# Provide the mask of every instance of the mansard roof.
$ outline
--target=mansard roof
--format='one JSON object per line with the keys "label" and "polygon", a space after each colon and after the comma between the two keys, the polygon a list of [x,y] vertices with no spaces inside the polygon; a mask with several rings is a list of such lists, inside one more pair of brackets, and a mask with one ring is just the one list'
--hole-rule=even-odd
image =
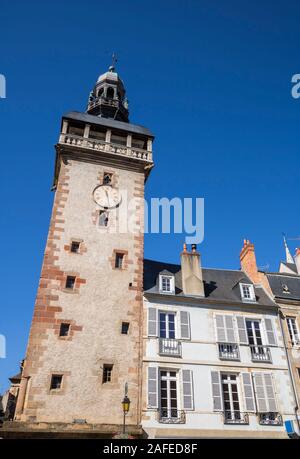
{"label": "mansard roof", "polygon": [[[256,303],[247,303],[243,302],[240,293],[240,289],[235,287],[240,283],[247,283],[253,285],[246,273],[240,270],[213,269],[207,268],[202,268],[203,278],[204,284],[205,298],[196,298],[202,302],[206,299],[216,301],[237,303],[245,305],[253,305],[257,304],[263,306],[276,307],[276,305],[262,287],[254,286],[256,298]],[[144,292],[159,294],[159,287],[157,281],[158,277],[164,270],[174,274],[175,278],[175,296],[184,296],[182,289],[181,265],[166,263],[152,260],[144,259]]]}
{"label": "mansard roof", "polygon": [[[291,300],[300,300],[300,276],[295,274],[283,273],[266,273],[268,279],[271,287],[272,291],[276,298]],[[284,290],[283,286],[287,286],[288,291]]]}

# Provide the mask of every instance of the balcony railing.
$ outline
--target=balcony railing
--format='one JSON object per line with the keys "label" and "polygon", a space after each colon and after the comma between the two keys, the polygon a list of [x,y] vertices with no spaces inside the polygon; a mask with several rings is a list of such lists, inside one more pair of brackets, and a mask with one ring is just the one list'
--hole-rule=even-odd
{"label": "balcony railing", "polygon": [[166,338],[159,338],[159,354],[162,355],[172,356],[177,357],[181,357],[181,343],[179,340]]}
{"label": "balcony railing", "polygon": [[263,413],[259,413],[258,416],[259,420],[259,424],[264,425],[268,425],[281,426],[283,423],[281,414],[280,414],[276,412],[267,412]]}
{"label": "balcony railing", "polygon": [[160,423],[171,424],[183,424],[186,422],[186,418],[185,413],[183,410],[171,409],[164,409],[160,408],[158,412],[158,420]]}
{"label": "balcony railing", "polygon": [[60,138],[59,143],[97,151],[102,151],[112,153],[117,155],[126,156],[144,161],[148,161],[152,162],[152,152],[134,147],[130,147],[122,145],[106,142],[104,140],[88,138],[83,137],[72,134],[61,134]]}
{"label": "balcony railing", "polygon": [[271,353],[269,347],[260,345],[250,345],[250,348],[252,361],[257,362],[267,362],[271,363],[272,362],[271,357]]}
{"label": "balcony railing", "polygon": [[218,343],[219,357],[220,359],[225,360],[240,360],[239,349],[238,345],[233,343]]}
{"label": "balcony railing", "polygon": [[224,424],[242,424],[246,425],[249,424],[249,417],[248,413],[244,413],[239,411],[233,411],[225,410],[223,413],[224,420]]}

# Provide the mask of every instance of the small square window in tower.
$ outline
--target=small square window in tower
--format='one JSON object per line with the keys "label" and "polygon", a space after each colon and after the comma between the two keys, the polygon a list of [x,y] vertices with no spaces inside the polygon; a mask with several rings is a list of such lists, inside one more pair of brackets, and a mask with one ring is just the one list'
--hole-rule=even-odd
{"label": "small square window in tower", "polygon": [[70,290],[74,289],[75,283],[75,279],[77,279],[73,276],[67,276],[65,288],[68,289],[72,289]]}
{"label": "small square window in tower", "polygon": [[112,175],[114,174],[110,173],[106,173],[105,171],[103,178],[103,184],[106,185],[111,185],[112,183]]}
{"label": "small square window in tower", "polygon": [[62,385],[62,383],[63,375],[52,375],[51,380],[50,389],[52,390],[56,390],[61,389]]}
{"label": "small square window in tower", "polygon": [[69,335],[70,329],[70,324],[65,323],[61,323],[60,327],[60,331],[59,336],[61,337],[65,337]]}
{"label": "small square window in tower", "polygon": [[113,365],[108,364],[104,364],[103,369],[103,383],[111,382],[112,378],[112,373]]}
{"label": "small square window in tower", "polygon": [[99,213],[99,226],[107,227],[108,225],[108,212],[105,210],[101,210]]}
{"label": "small square window in tower", "polygon": [[127,336],[129,329],[129,323],[127,322],[122,322],[121,333],[122,334],[126,334]]}
{"label": "small square window in tower", "polygon": [[120,253],[116,253],[115,260],[115,268],[118,269],[122,269],[123,267],[124,254]]}
{"label": "small square window in tower", "polygon": [[79,253],[80,249],[80,242],[74,241],[72,241],[71,246],[70,252],[71,251],[73,253]]}

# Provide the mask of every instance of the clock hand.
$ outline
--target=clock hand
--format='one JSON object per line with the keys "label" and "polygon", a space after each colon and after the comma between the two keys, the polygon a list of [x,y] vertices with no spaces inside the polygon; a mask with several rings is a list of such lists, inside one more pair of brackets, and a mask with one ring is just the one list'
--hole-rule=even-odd
{"label": "clock hand", "polygon": [[107,190],[104,190],[107,198],[107,203],[109,207],[110,202],[109,201],[109,196]]}

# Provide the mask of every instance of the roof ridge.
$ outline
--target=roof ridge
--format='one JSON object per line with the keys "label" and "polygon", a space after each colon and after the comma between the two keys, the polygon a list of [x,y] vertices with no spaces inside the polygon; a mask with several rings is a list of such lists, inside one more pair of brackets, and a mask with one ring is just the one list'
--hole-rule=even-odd
{"label": "roof ridge", "polygon": [[[234,272],[239,272],[244,274],[248,277],[245,272],[240,269],[221,268],[214,268],[204,267],[203,265],[202,269],[209,270],[227,271]],[[180,266],[182,265],[180,263],[176,263],[161,261],[151,259],[147,258],[144,258],[144,261],[148,261],[165,265],[169,265]]]}

